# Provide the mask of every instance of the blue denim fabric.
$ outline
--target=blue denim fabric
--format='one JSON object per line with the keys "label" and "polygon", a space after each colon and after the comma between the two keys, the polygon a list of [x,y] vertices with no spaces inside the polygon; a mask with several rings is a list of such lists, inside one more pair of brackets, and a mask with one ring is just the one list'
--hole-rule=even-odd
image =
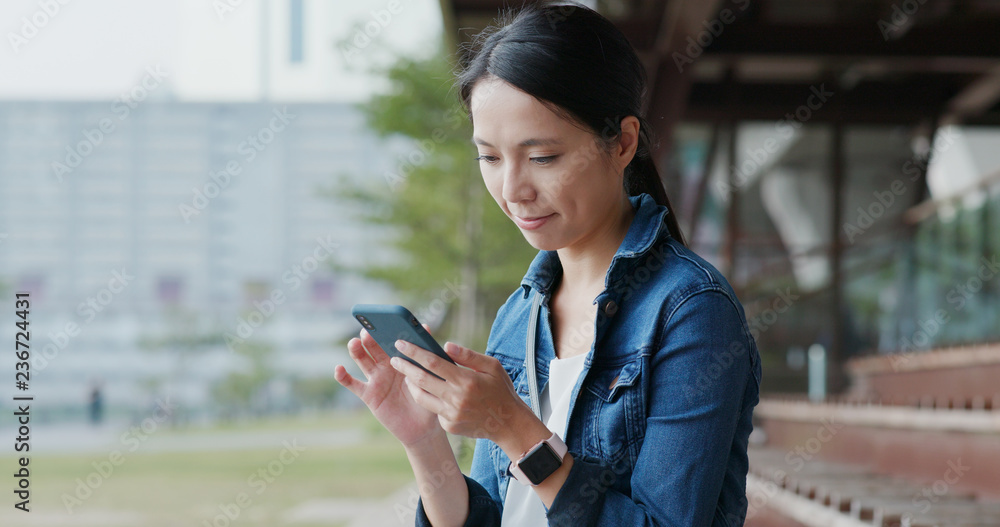
{"label": "blue denim fabric", "polygon": [[[727,281],[715,268],[671,237],[663,220],[668,211],[647,194],[629,197],[637,213],[607,272],[604,292],[598,295],[595,340],[574,390],[565,440],[575,461],[568,478],[546,514],[550,525],[585,526],[742,526],[747,509],[745,494],[748,437],[752,429],[752,411],[758,401],[761,372],[760,357],[740,304]],[[497,312],[485,353],[500,360],[524,401],[529,401],[524,363],[524,347],[532,293],[546,295],[538,331],[537,368],[540,392],[547,382],[549,361],[555,356],[546,300],[562,269],[555,251],[539,251],[520,285]],[[494,442],[478,438],[469,477],[470,511],[466,526],[498,526],[508,485],[512,482],[505,472],[510,460]],[[416,526],[431,525],[418,502]]]}

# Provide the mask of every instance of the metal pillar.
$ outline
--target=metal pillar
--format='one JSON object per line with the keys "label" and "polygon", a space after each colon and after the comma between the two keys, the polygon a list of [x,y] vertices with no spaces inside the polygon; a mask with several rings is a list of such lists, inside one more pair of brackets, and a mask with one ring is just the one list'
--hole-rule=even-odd
{"label": "metal pillar", "polygon": [[728,179],[729,195],[729,203],[727,214],[726,242],[723,253],[723,260],[725,264],[727,277],[738,294],[739,290],[735,278],[737,244],[739,233],[739,202],[740,192],[738,176],[737,149],[737,132],[738,124],[735,120],[730,123],[730,131],[728,139],[727,160],[729,167]]}
{"label": "metal pillar", "polygon": [[841,230],[843,223],[843,199],[846,164],[844,142],[844,125],[838,121],[833,124],[831,152],[832,161],[831,165],[832,205],[831,246],[830,260],[831,272],[831,303],[832,331],[829,350],[826,355],[828,386],[830,393],[840,392],[844,387],[842,371],[844,334],[845,329],[843,313],[843,291],[842,258],[843,246],[841,238]]}

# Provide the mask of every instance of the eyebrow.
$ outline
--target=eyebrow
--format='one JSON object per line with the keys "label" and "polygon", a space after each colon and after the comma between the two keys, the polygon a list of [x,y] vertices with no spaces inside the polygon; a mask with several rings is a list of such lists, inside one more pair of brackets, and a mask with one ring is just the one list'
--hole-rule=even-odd
{"label": "eyebrow", "polygon": [[[563,144],[562,141],[554,138],[529,138],[519,143],[518,146],[524,147],[533,146],[546,146],[559,145]],[[477,137],[473,137],[472,140],[473,143],[493,148],[493,145]]]}

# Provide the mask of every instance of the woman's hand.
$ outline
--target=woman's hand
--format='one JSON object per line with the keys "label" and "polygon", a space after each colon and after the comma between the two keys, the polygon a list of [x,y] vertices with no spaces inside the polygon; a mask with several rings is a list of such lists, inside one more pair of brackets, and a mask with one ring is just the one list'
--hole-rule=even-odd
{"label": "woman's hand", "polygon": [[[350,375],[342,365],[335,367],[335,379],[362,400],[380,423],[406,447],[415,445],[441,431],[436,415],[425,409],[415,402],[410,390],[404,388],[404,375],[389,365],[389,357],[365,329],[361,329],[360,338],[352,338],[347,344],[350,355],[367,379],[365,383]],[[427,325],[423,324],[424,328],[430,332]]]}
{"label": "woman's hand", "polygon": [[[541,441],[550,437],[551,432],[517,393],[510,378],[498,360],[447,341],[443,347],[456,364],[452,364],[428,351],[410,343],[397,341],[396,346],[401,352],[444,379],[438,379],[407,361],[397,358],[391,360],[392,367],[405,374],[408,391],[417,404],[436,415],[443,429],[451,433],[478,438],[485,438],[497,444],[511,460],[517,460]],[[572,455],[567,454],[558,470],[533,489],[546,507],[550,507],[566,480],[573,465]]]}
{"label": "woman's hand", "polygon": [[534,423],[535,435],[549,436],[538,430],[545,430],[543,423],[535,417],[517,393],[509,376],[497,359],[447,341],[443,347],[456,364],[451,364],[432,353],[411,343],[397,340],[396,348],[445,380],[438,379],[410,363],[394,357],[389,364],[407,378],[406,386],[411,398],[424,409],[436,415],[442,428],[451,433],[476,438],[487,438],[501,445],[513,436],[522,437],[526,431],[522,426]]}

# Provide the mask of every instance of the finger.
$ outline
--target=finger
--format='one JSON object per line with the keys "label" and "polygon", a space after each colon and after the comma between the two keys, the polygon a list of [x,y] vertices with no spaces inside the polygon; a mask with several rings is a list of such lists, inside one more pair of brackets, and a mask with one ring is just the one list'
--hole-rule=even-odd
{"label": "finger", "polygon": [[423,408],[440,416],[444,412],[448,411],[448,407],[440,398],[416,385],[404,378],[404,383],[414,401]]}
{"label": "finger", "polygon": [[397,340],[394,345],[400,352],[416,361],[418,363],[435,374],[445,379],[451,378],[455,372],[455,365],[441,358],[437,355],[421,347],[409,342],[402,340]]}
{"label": "finger", "polygon": [[347,372],[345,367],[341,365],[337,365],[335,368],[335,380],[358,397],[361,398],[366,384],[352,376]]}
{"label": "finger", "polygon": [[421,324],[428,334],[431,334],[430,327],[425,323],[421,323]]}
{"label": "finger", "polygon": [[475,371],[489,373],[495,373],[499,363],[497,359],[448,341],[443,347],[447,354],[459,365],[464,366]]}
{"label": "finger", "polygon": [[370,334],[363,328],[360,333],[361,337],[361,341],[374,363],[378,364],[388,362],[389,357],[386,353]]}
{"label": "finger", "polygon": [[401,358],[395,357],[391,359],[390,365],[406,377],[406,382],[439,397],[446,386],[446,382],[433,376],[417,366]]}
{"label": "finger", "polygon": [[373,360],[366,351],[362,344],[361,339],[353,338],[348,341],[348,350],[351,357],[359,367],[364,375],[369,379],[376,366]]}

